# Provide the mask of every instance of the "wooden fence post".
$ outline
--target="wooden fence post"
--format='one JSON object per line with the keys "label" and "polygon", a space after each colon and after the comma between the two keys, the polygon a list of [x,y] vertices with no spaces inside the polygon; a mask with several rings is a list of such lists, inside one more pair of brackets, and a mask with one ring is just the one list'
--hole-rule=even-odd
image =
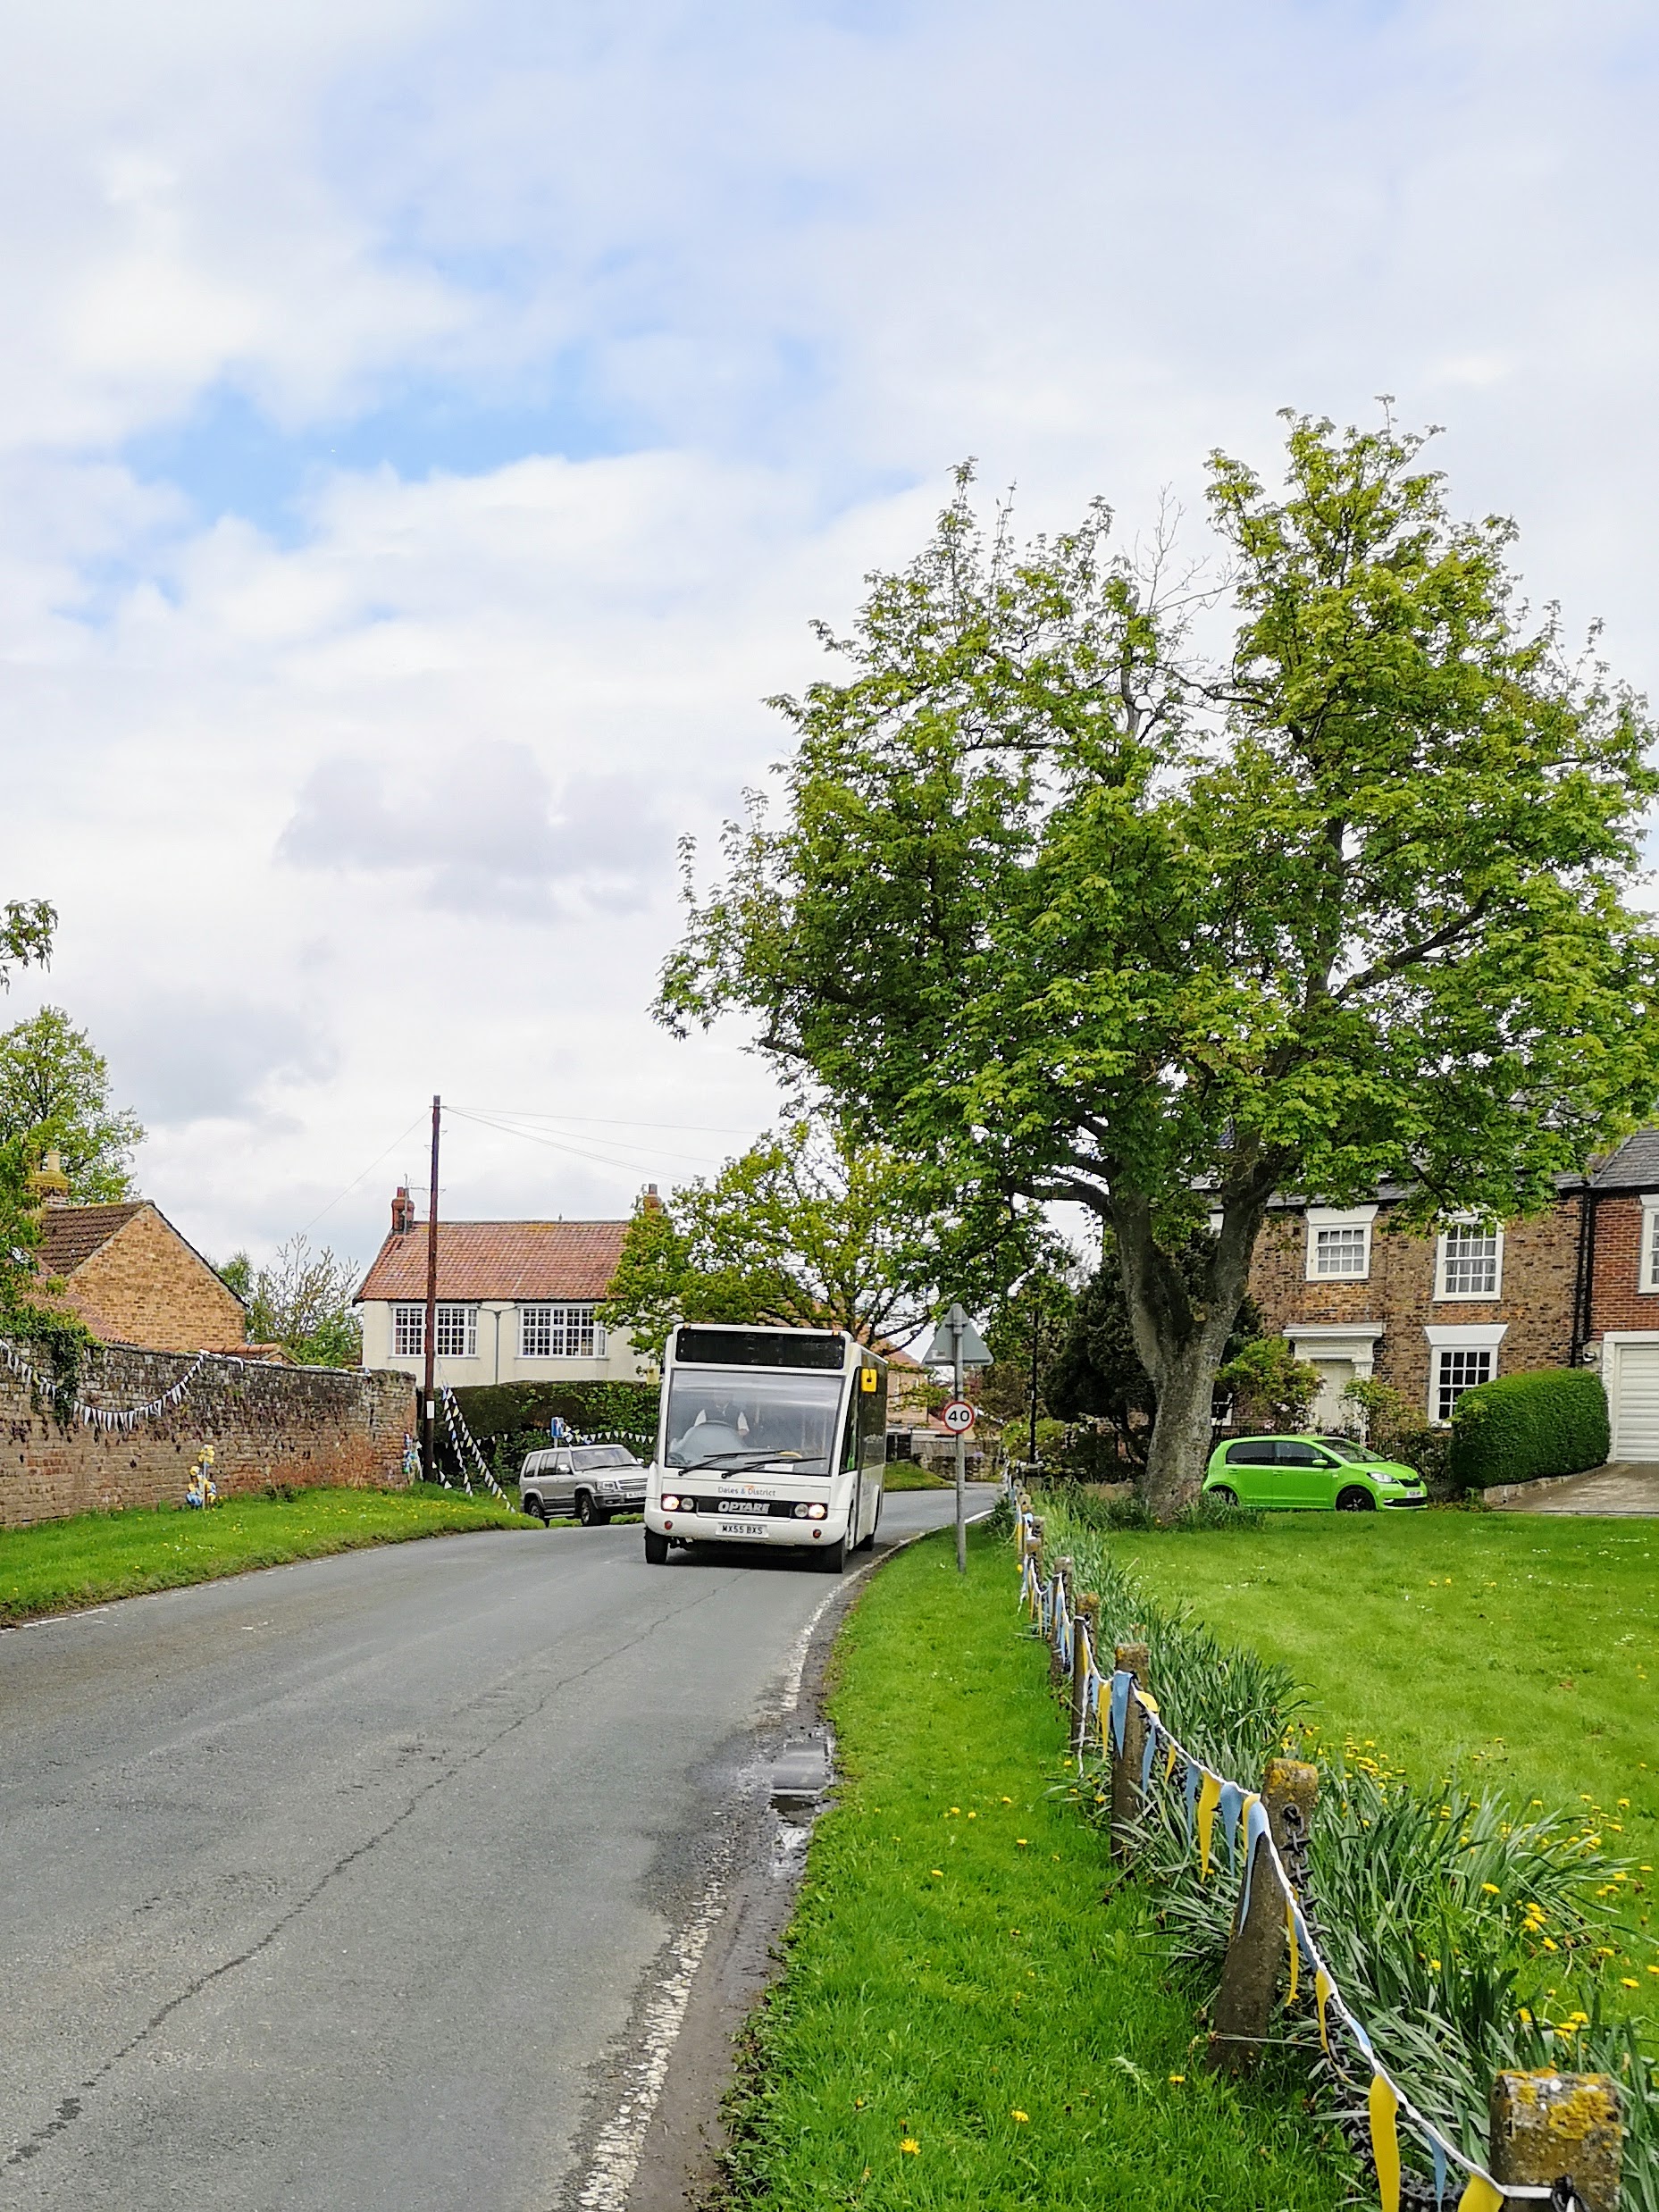
{"label": "wooden fence post", "polygon": [[[1061,1556],[1055,1563],[1057,1594],[1055,1619],[1056,1630],[1058,1625],[1059,1605],[1061,1599],[1069,1606],[1071,1596],[1071,1579],[1074,1563],[1070,1556]],[[1058,1690],[1064,1680],[1068,1671],[1061,1653],[1058,1634],[1051,1635],[1050,1650],[1050,1688]]]}
{"label": "wooden fence post", "polygon": [[1085,1630],[1089,1651],[1093,1652],[1097,1643],[1099,1596],[1085,1592],[1077,1598],[1075,1610],[1077,1626],[1074,1631],[1071,1700],[1070,1748],[1073,1755],[1080,1755],[1085,1747],[1089,1722],[1087,1698],[1088,1684]]}
{"label": "wooden fence post", "polygon": [[[1489,2166],[1494,2180],[1502,2184],[1549,2184],[1568,2176],[1586,2212],[1615,2212],[1619,2203],[1622,2146],[1621,2107],[1617,2085],[1606,2075],[1575,2075],[1545,2072],[1497,2074],[1490,2092]],[[1511,2199],[1518,2208],[1529,2200]]]}
{"label": "wooden fence post", "polygon": [[[1269,2028],[1279,1975],[1287,1951],[1285,1897],[1263,1852],[1253,1871],[1246,1915],[1236,1918],[1213,2011],[1214,2026],[1207,2051],[1208,2063],[1214,2070],[1235,2075],[1253,2066]],[[1304,1835],[1317,1796],[1319,1773],[1314,1766],[1286,1758],[1273,1758],[1265,1768],[1261,1793],[1274,1843],[1285,1857],[1288,1828],[1299,1826]]]}
{"label": "wooden fence post", "polygon": [[[1142,1806],[1140,1780],[1147,1729],[1145,1714],[1133,1697],[1127,1702],[1121,1752],[1111,1740],[1109,1713],[1107,1722],[1108,1740],[1111,1747],[1111,1822],[1113,1856],[1122,1862],[1128,1862],[1135,1852]],[[1150,1660],[1149,1647],[1144,1643],[1117,1645],[1114,1655],[1114,1671],[1132,1672],[1141,1686],[1146,1688]]]}

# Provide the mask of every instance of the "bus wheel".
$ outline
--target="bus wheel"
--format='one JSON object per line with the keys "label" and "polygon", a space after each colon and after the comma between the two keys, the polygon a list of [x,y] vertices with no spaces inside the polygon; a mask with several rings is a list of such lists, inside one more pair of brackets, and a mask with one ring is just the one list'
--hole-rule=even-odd
{"label": "bus wheel", "polygon": [[846,1554],[845,1538],[838,1541],[817,1555],[817,1563],[823,1571],[835,1575],[841,1574],[843,1571]]}
{"label": "bus wheel", "polygon": [[646,1563],[656,1565],[666,1563],[669,1553],[669,1540],[667,1537],[647,1528],[644,1531],[644,1546]]}

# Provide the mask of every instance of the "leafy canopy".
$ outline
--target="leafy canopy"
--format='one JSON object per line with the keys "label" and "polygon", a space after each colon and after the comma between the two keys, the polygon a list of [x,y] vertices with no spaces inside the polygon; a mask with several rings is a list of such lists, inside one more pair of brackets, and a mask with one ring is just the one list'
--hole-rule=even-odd
{"label": "leafy canopy", "polygon": [[26,1138],[37,1165],[50,1148],[58,1152],[72,1200],[80,1203],[117,1201],[131,1195],[130,1158],[146,1132],[134,1113],[111,1106],[108,1065],[84,1031],[74,1026],[63,1009],[48,1006],[0,1035],[0,1142]]}
{"label": "leafy canopy", "polygon": [[678,1320],[842,1327],[865,1342],[908,1336],[929,1315],[943,1282],[969,1296],[1019,1249],[999,1207],[941,1210],[934,1183],[884,1144],[855,1142],[831,1124],[807,1116],[764,1136],[711,1180],[696,1179],[676,1188],[664,1205],[649,1194],[635,1208],[600,1315],[607,1327],[627,1329],[637,1352],[657,1356]]}
{"label": "leafy canopy", "polygon": [[281,1345],[301,1365],[354,1368],[361,1362],[361,1322],[351,1303],[359,1271],[351,1261],[337,1257],[328,1246],[314,1249],[304,1234],[297,1234],[281,1245],[271,1264],[256,1269],[246,1252],[236,1253],[219,1270],[222,1278],[247,1304],[247,1334],[251,1342]]}
{"label": "leafy canopy", "polygon": [[[1019,546],[1007,509],[982,527],[965,471],[929,544],[905,571],[875,576],[850,636],[823,635],[842,674],[776,703],[796,735],[780,821],[758,803],[726,833],[725,876],[704,895],[688,880],[688,929],[665,969],[658,1012],[680,1031],[736,1007],[758,1016],[762,1049],[821,1085],[834,1108],[964,1188],[1088,1204],[1115,1232],[1135,1346],[1159,1395],[1150,1471],[1161,1511],[1200,1479],[1210,1399],[1268,1197],[1276,1187],[1352,1201],[1386,1177],[1406,1185],[1418,1219],[1458,1208],[1506,1218],[1547,1203],[1553,1181],[1651,1109],[1659,1088],[1659,953],[1651,920],[1629,909],[1643,809],[1655,791],[1645,707],[1594,656],[1568,652],[1555,610],[1529,615],[1511,576],[1512,524],[1457,519],[1417,437],[1385,421],[1370,432],[1289,417],[1282,494],[1234,457],[1212,456],[1208,501],[1227,568],[1210,588],[1176,573],[1168,532],[1142,556],[1110,553],[1110,513],[1097,502],[1074,532]],[[1192,1229],[1213,1212],[1219,1226],[1196,1284],[1180,1264]]]}

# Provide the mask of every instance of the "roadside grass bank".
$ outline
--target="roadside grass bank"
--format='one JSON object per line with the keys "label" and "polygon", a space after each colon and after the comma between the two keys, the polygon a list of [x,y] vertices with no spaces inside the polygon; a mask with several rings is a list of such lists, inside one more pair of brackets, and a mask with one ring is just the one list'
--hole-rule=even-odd
{"label": "roadside grass bank", "polygon": [[1189,1605],[1217,1633],[1290,1669],[1304,1697],[1300,1717],[1329,1751],[1384,1749],[1390,1763],[1427,1788],[1448,1774],[1471,1788],[1498,1788],[1525,1808],[1533,1798],[1581,1814],[1615,1855],[1633,1860],[1643,1890],[1635,1924],[1646,1925],[1657,1877],[1638,1871],[1659,1864],[1659,1522],[1431,1510],[1409,1515],[1265,1515],[1260,1529],[1110,1537],[1110,1554],[1165,1604]]}
{"label": "roadside grass bank", "polygon": [[958,1580],[949,1535],[914,1544],[875,1576],[840,1636],[831,1701],[843,1777],[836,1803],[817,1826],[782,1977],[751,2022],[728,2112],[730,2199],[741,2205],[963,2208],[1122,2208],[1127,2212],[1202,2205],[1208,2212],[1335,2212],[1351,2169],[1278,2072],[1240,2089],[1205,2073],[1194,1993],[1169,1977],[1145,1893],[1113,1881],[1102,1838],[1078,1818],[1062,1722],[1046,1691],[1047,1652],[1020,1633],[1007,1546],[973,1529],[967,1581]]}
{"label": "roadside grass bank", "polygon": [[[1581,1801],[1563,1807],[1497,1792],[1487,1776],[1418,1780],[1392,1764],[1387,1742],[1307,1735],[1294,1671],[1242,1639],[1230,1615],[1206,1621],[1181,1602],[1192,1578],[1183,1562],[1211,1535],[1195,1528],[1136,1542],[1136,1564],[1097,1503],[1052,1490],[1038,1496],[1048,1559],[1070,1554],[1077,1588],[1099,1593],[1102,1664],[1116,1641],[1144,1641],[1162,1722],[1204,1764],[1252,1788],[1279,1749],[1318,1747],[1321,1779],[1308,1849],[1311,1894],[1324,1929],[1320,1943],[1336,1987],[1369,2031],[1378,2059],[1428,2116],[1477,2161],[1485,2156],[1489,2082],[1499,2069],[1612,2074],[1625,2096],[1627,2200],[1634,2212],[1659,2212],[1659,2083],[1652,2059],[1659,1956],[1646,1931],[1630,1928],[1633,1868]],[[1236,1880],[1203,1880],[1179,1784],[1153,1789],[1145,1818],[1144,1862],[1173,1958],[1193,1965],[1213,1989],[1227,1942]],[[1343,2061],[1347,2101],[1363,2100],[1373,2058],[1356,2044]],[[1309,2043],[1305,1999],[1272,2032]],[[1154,1594],[1143,1563],[1150,1556],[1174,1585],[1169,1598]],[[1229,1540],[1271,1541],[1261,1529],[1226,1532]],[[1646,1913],[1653,1876],[1648,1867],[1639,1906]]]}
{"label": "roadside grass bank", "polygon": [[539,1524],[494,1501],[419,1483],[407,1491],[324,1487],[235,1496],[205,1511],[170,1506],[93,1513],[0,1531],[0,1626],[109,1601],[360,1547],[489,1528],[534,1529]]}

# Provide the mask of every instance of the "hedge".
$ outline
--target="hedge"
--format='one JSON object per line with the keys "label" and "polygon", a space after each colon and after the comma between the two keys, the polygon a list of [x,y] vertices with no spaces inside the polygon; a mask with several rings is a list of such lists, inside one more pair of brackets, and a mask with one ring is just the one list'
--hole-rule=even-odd
{"label": "hedge", "polygon": [[1599,1374],[1588,1370],[1547,1369],[1506,1376],[1465,1392],[1454,1406],[1449,1464],[1454,1486],[1464,1491],[1582,1470],[1604,1463],[1610,1450],[1610,1426],[1605,1389]]}
{"label": "hedge", "polygon": [[655,1435],[660,1391],[657,1384],[595,1381],[514,1383],[457,1387],[454,1395],[470,1430],[486,1448],[494,1438],[534,1430],[547,1437],[549,1420],[556,1415],[578,1433],[613,1430]]}

